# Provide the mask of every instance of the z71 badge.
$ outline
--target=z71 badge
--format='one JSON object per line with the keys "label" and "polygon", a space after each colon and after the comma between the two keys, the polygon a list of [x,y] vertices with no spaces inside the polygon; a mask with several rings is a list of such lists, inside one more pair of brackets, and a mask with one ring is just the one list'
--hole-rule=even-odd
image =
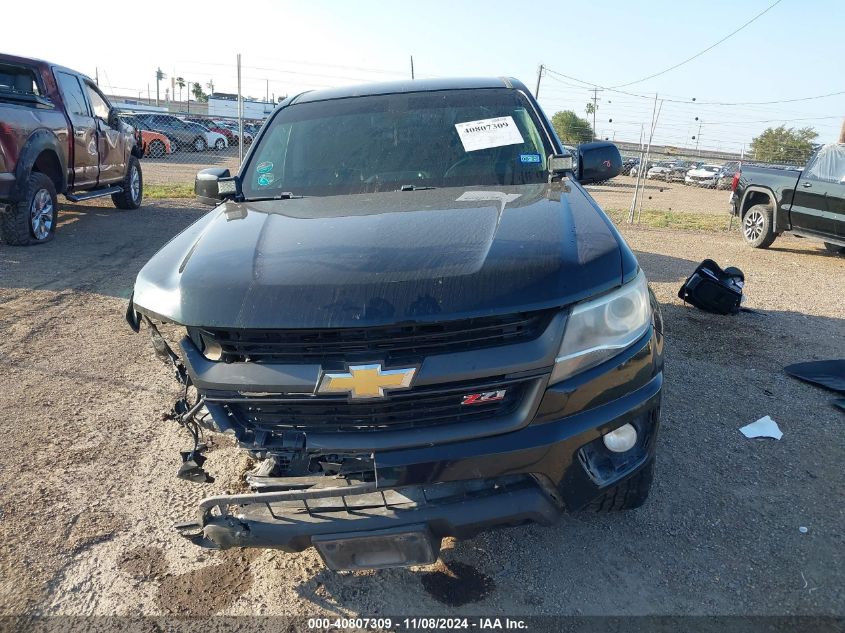
{"label": "z71 badge", "polygon": [[464,395],[462,401],[461,405],[473,405],[502,400],[505,396],[506,390],[502,389],[502,390],[493,391]]}

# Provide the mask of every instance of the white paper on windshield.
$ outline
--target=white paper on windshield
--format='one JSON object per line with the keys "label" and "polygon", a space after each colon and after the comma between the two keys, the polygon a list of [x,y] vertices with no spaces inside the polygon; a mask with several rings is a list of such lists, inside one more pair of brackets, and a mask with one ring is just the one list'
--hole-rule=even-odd
{"label": "white paper on windshield", "polygon": [[454,124],[465,150],[469,152],[478,150],[523,143],[524,139],[511,116],[506,116]]}

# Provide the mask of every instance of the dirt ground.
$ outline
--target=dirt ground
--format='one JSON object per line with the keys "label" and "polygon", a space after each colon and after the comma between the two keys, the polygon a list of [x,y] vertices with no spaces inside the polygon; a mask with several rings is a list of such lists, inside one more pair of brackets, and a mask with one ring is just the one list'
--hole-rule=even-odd
{"label": "dirt ground", "polygon": [[[325,570],[313,550],[298,555],[267,551],[204,552],[181,538],[170,527],[190,517],[200,497],[236,488],[245,459],[225,441],[217,441],[206,464],[218,480],[210,485],[188,483],[174,477],[190,438],[173,423],[160,421],[177,395],[175,382],[154,355],[147,337],[133,334],[122,319],[136,272],[159,246],[206,211],[186,201],[158,201],[132,213],[105,206],[65,205],[56,241],[32,249],[0,246],[0,555],[0,614],[400,614],[845,614],[845,487],[843,414],[829,405],[831,394],[786,377],[781,368],[792,362],[845,356],[844,257],[830,255],[814,242],[785,236],[767,251],[745,248],[738,235],[622,227],[663,306],[667,331],[665,391],[656,480],[649,502],[639,510],[620,515],[571,515],[552,528],[525,527],[488,533],[470,541],[448,543],[441,562],[429,568],[338,575]],[[675,294],[681,282],[705,256],[746,272],[748,305],[758,312],[719,318],[682,305]],[[745,439],[737,428],[770,414],[785,432],[781,441]]]}

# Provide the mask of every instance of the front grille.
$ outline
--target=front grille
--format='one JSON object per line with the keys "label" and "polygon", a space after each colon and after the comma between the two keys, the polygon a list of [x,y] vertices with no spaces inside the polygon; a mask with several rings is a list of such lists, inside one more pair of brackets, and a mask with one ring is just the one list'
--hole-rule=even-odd
{"label": "front grille", "polygon": [[212,341],[221,346],[223,361],[245,361],[285,363],[324,363],[382,359],[394,362],[438,354],[467,351],[528,341],[539,337],[557,310],[545,310],[506,315],[427,323],[359,328],[315,329],[255,330],[206,328],[201,331],[207,346]]}
{"label": "front grille", "polygon": [[[227,399],[224,404],[230,415],[245,427],[256,430],[272,432],[295,431],[318,433],[347,433],[410,429],[478,421],[505,416],[515,411],[523,400],[528,389],[537,376],[509,379],[503,378],[444,384],[391,394],[383,400],[355,402],[342,397],[309,396],[286,398],[267,397]],[[502,390],[506,393],[502,400],[466,405],[462,404],[464,395]]]}

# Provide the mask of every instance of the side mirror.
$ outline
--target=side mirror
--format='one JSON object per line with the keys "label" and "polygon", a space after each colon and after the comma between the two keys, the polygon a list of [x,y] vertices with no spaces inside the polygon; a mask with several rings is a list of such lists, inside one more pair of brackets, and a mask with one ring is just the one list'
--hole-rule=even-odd
{"label": "side mirror", "polygon": [[228,168],[208,168],[198,172],[195,181],[195,193],[198,202],[213,206],[218,204],[222,200],[239,197],[240,193],[240,183],[237,176],[232,177]]}
{"label": "side mirror", "polygon": [[120,130],[120,120],[118,116],[118,110],[112,106],[109,111],[107,120],[106,122],[109,127],[116,130]]}
{"label": "side mirror", "polygon": [[582,144],[578,148],[578,154],[577,179],[582,185],[607,180],[616,176],[620,173],[622,165],[621,155],[616,145],[609,142],[594,142]]}

